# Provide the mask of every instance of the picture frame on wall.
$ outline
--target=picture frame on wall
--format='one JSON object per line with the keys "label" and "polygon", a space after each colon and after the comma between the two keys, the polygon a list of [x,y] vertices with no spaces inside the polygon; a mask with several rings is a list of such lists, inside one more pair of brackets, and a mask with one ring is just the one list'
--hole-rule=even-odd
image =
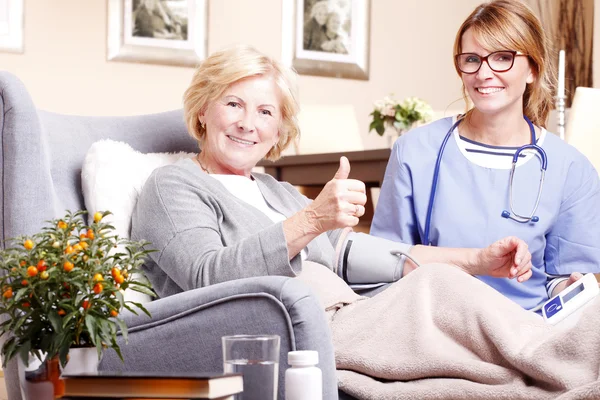
{"label": "picture frame on wall", "polygon": [[23,47],[24,9],[24,0],[0,0],[0,51],[4,52],[23,53],[24,49]]}
{"label": "picture frame on wall", "polygon": [[108,37],[107,60],[194,67],[206,57],[207,45],[207,20],[208,12],[207,0],[108,0]]}
{"label": "picture frame on wall", "polygon": [[364,80],[369,80],[370,5],[371,0],[283,0],[282,33],[283,45],[282,52],[283,60],[301,74],[342,78]]}

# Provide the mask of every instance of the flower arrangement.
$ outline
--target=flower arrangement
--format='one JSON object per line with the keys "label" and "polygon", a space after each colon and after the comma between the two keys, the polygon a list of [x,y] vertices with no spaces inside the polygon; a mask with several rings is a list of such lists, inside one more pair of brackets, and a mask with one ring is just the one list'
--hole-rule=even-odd
{"label": "flower arrangement", "polygon": [[137,314],[135,308],[151,316],[141,304],[124,300],[123,293],[127,288],[154,296],[149,283],[139,278],[140,267],[149,251],[143,248],[150,243],[130,241],[111,234],[115,228],[101,220],[111,212],[94,213],[92,226],[85,226],[82,216],[85,211],[73,213],[68,212],[64,218],[53,220],[38,233],[31,236],[21,236],[9,241],[13,247],[0,251],[0,314],[6,321],[0,325],[0,335],[10,334],[1,349],[5,364],[18,353],[26,363],[31,352],[42,361],[44,352],[48,360],[58,356],[61,364],[66,365],[68,352],[71,347],[96,346],[99,359],[103,348],[110,347],[123,359],[116,337],[119,326],[123,335],[127,340],[127,326],[119,317],[119,312],[124,308]]}
{"label": "flower arrangement", "polygon": [[383,100],[379,100],[374,103],[374,111],[370,114],[373,118],[370,124],[369,132],[374,129],[380,136],[383,136],[386,126],[393,126],[399,134],[400,133],[413,127],[415,123],[421,122],[425,123],[431,120],[433,112],[429,104],[419,98],[413,97],[409,97],[399,102],[387,95]]}

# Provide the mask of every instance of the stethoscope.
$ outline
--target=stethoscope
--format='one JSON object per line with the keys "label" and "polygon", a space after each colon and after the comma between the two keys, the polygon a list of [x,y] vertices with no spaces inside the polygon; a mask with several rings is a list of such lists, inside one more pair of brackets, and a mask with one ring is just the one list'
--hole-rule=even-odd
{"label": "stethoscope", "polygon": [[[539,217],[534,215],[538,207],[540,201],[547,164],[547,156],[545,150],[536,144],[534,124],[525,116],[524,117],[529,126],[531,135],[531,143],[518,148],[514,154],[512,162],[509,185],[509,201],[510,211],[504,209],[500,215],[504,218],[508,218],[520,223],[539,222]],[[541,166],[541,174],[536,201],[532,211],[528,216],[520,215],[514,211],[513,198],[513,182],[516,165],[520,154],[525,150],[533,150],[537,152],[540,158]],[[427,210],[424,235],[424,245],[430,245],[430,239],[429,239],[433,207],[439,176],[440,167],[443,154],[446,144],[454,131],[464,118],[460,118],[455,122],[447,133],[442,143],[438,154],[433,176],[431,191]]]}

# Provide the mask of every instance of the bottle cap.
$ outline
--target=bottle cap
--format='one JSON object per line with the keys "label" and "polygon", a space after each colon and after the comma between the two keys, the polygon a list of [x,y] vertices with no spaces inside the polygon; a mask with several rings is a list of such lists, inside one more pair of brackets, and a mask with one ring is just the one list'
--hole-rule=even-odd
{"label": "bottle cap", "polygon": [[305,351],[292,351],[288,352],[288,364],[298,366],[306,366],[317,365],[319,360],[318,359],[318,351],[303,350]]}

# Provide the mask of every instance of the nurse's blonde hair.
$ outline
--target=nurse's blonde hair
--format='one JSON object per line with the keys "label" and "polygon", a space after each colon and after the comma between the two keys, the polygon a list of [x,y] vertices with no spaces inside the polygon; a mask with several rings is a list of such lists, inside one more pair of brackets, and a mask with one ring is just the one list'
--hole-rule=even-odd
{"label": "nurse's blonde hair", "polygon": [[196,139],[202,149],[206,134],[206,128],[200,122],[200,114],[206,110],[209,104],[220,98],[231,85],[245,78],[264,76],[272,77],[280,92],[281,98],[281,119],[279,127],[279,140],[264,158],[273,161],[279,159],[282,152],[299,137],[300,131],[297,118],[299,108],[297,92],[296,75],[292,70],[248,45],[237,45],[224,50],[214,53],[201,63],[196,70],[190,84],[183,97],[184,109],[184,115],[189,134]]}
{"label": "nurse's blonde hair", "polygon": [[[523,97],[523,114],[529,118],[534,124],[545,127],[548,115],[553,106],[553,95],[556,84],[556,79],[549,47],[549,40],[546,36],[539,20],[528,6],[517,0],[495,0],[478,6],[463,23],[457,33],[454,44],[454,55],[462,53],[462,38],[465,32],[470,29],[481,46],[491,51],[512,50],[526,54],[534,75],[534,82],[527,85]],[[466,89],[463,84],[462,93],[468,108],[470,104]],[[455,60],[455,70],[461,75]],[[468,116],[473,109],[466,111]]]}

